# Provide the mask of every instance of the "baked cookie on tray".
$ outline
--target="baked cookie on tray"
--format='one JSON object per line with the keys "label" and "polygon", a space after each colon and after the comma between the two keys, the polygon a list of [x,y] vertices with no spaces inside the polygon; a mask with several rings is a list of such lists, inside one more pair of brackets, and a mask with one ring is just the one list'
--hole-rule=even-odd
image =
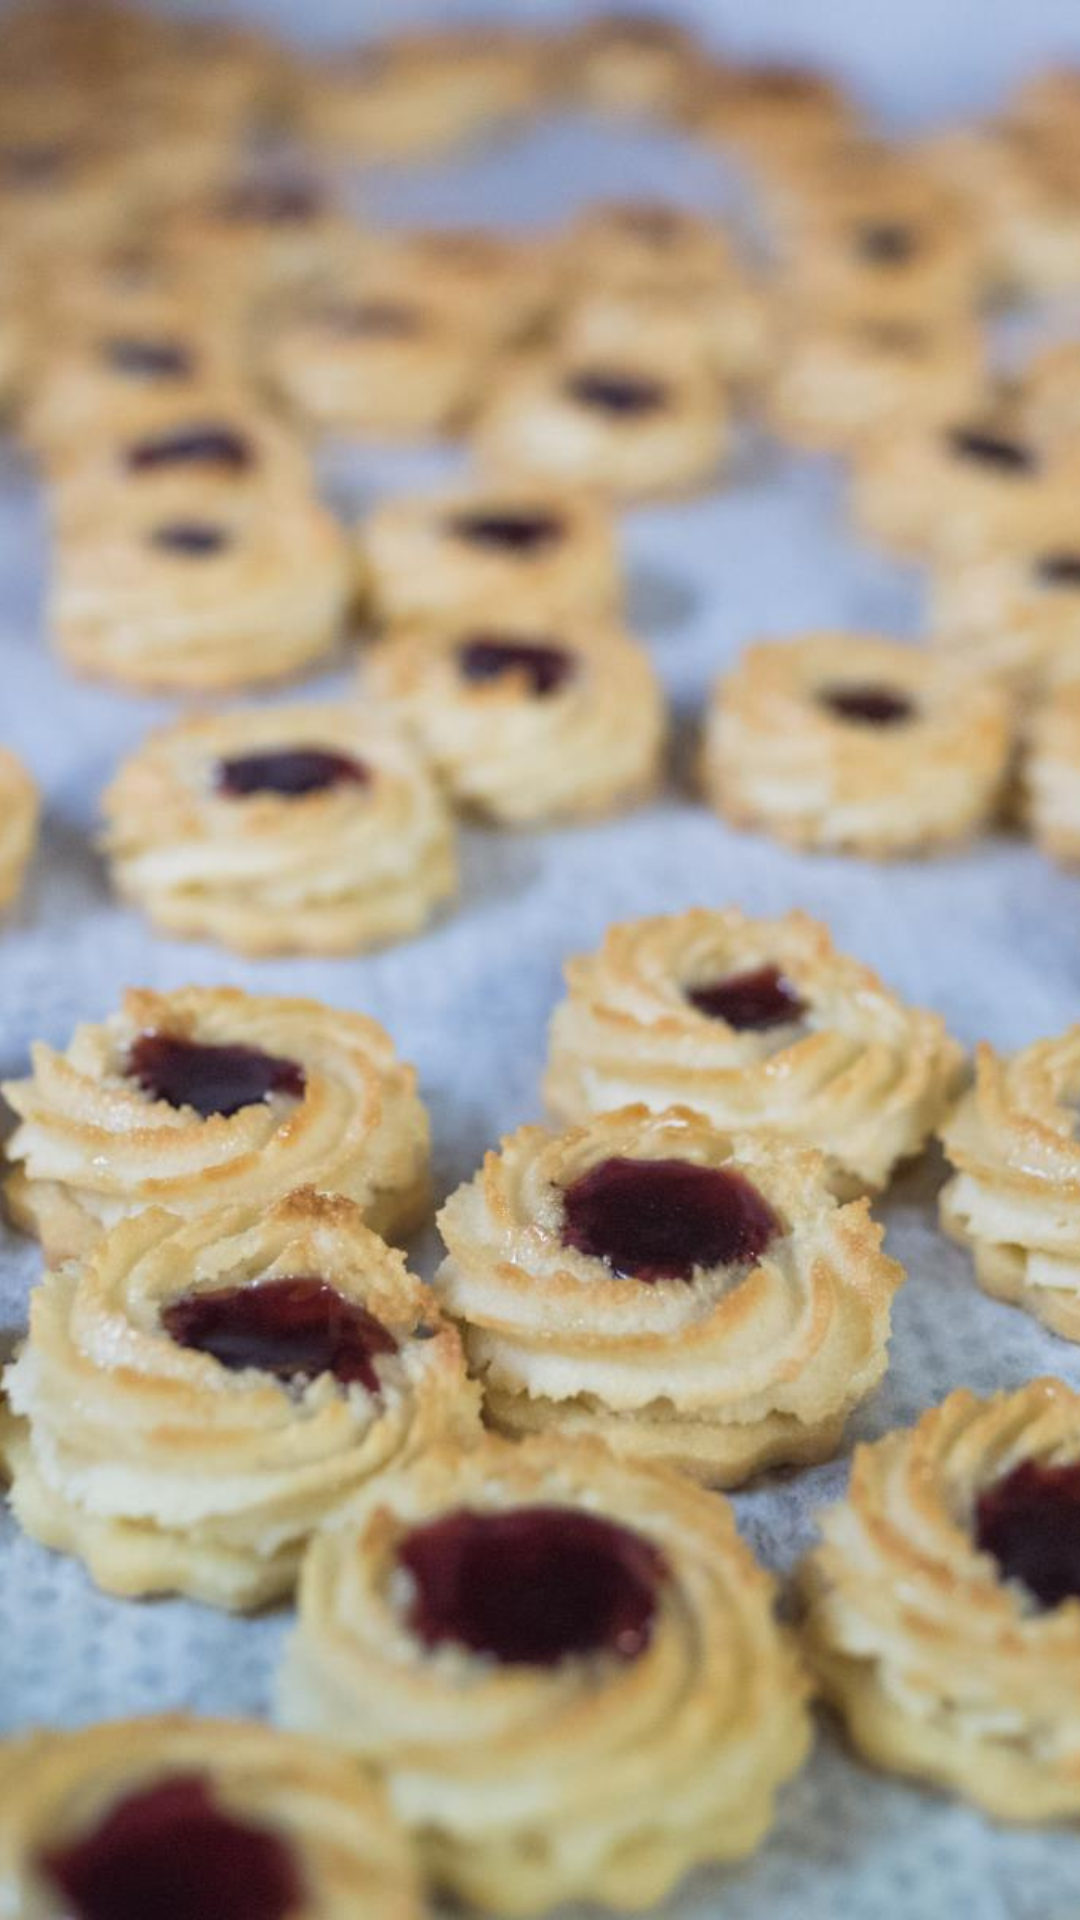
{"label": "baked cookie on tray", "polygon": [[1080,1497],[1080,1396],[1058,1380],[1042,1379],[983,1400],[962,1389],[922,1416],[915,1426],[856,1449],[847,1497],[822,1516],[822,1539],[800,1570],[806,1609],[803,1643],[826,1696],[840,1712],[855,1745],[873,1764],[954,1790],[1000,1820],[1029,1823],[1076,1819],[1080,1812],[1080,1584],[1076,1521]]}
{"label": "baked cookie on tray", "polygon": [[12,905],[21,890],[36,842],[40,812],[40,798],[34,780],[17,756],[7,748],[0,747],[0,912]]}
{"label": "baked cookie on tray", "polygon": [[152,734],[124,763],[103,796],[104,847],[118,893],[146,911],[154,925],[168,933],[214,939],[244,954],[353,952],[416,932],[455,891],[457,871],[453,827],[445,802],[422,760],[388,715],[341,704],[250,708],[182,720]]}
{"label": "baked cookie on tray", "polygon": [[662,1460],[709,1485],[736,1486],[768,1466],[810,1464],[835,1452],[849,1411],[872,1391],[885,1371],[891,1299],[904,1273],[882,1250],[882,1231],[864,1199],[838,1206],[822,1154],[764,1134],[729,1136],[682,1107],[655,1114],[638,1105],[617,1110],[559,1135],[528,1126],[511,1135],[446,1202],[438,1219],[447,1254],[435,1278],[436,1295],[463,1332],[471,1372],[483,1383],[487,1421],[510,1436],[539,1431],[598,1435],[623,1457]]}
{"label": "baked cookie on tray", "polygon": [[354,1202],[307,1188],[266,1206],[217,1208],[186,1221],[155,1207],[118,1223],[84,1259],[50,1271],[31,1295],[29,1336],[3,1377],[8,1412],[0,1417],[0,1457],[11,1476],[11,1504],[22,1529],[47,1546],[77,1556],[104,1590],[133,1597],[172,1592],[232,1610],[257,1608],[290,1592],[306,1540],[368,1480],[437,1441],[468,1432],[477,1422],[477,1391],[466,1379],[461,1345],[401,1256],[370,1231]]}
{"label": "baked cookie on tray", "polygon": [[301,109],[302,129],[309,140],[335,154],[371,164],[431,159],[461,145],[491,136],[501,127],[531,116],[547,95],[551,76],[551,59],[543,37],[523,30],[499,30],[489,25],[418,29],[359,44],[309,68]]}
{"label": "baked cookie on tray", "polygon": [[639,1101],[658,1114],[673,1106],[688,1106],[726,1133],[763,1127],[793,1142],[820,1147],[833,1164],[833,1186],[846,1195],[885,1186],[897,1164],[921,1151],[959,1083],[963,1055],[937,1015],[908,1007],[862,964],[837,952],[826,928],[800,912],[760,920],[732,909],[698,909],[611,926],[597,952],[572,958],[566,965],[567,996],[552,1016],[544,1091],[548,1108],[564,1122],[575,1122]]}
{"label": "baked cookie on tray", "polygon": [[854,448],[868,436],[922,419],[929,423],[948,418],[958,406],[975,402],[984,381],[983,347],[978,327],[969,319],[874,318],[863,314],[810,320],[797,304],[778,322],[779,342],[765,397],[767,422],[782,439],[807,450],[842,452]]}
{"label": "baked cookie on tray", "polygon": [[972,670],[1003,679],[1027,706],[1042,690],[1080,676],[1080,504],[1070,496],[1054,513],[1045,514],[1037,530],[1016,543],[999,540],[965,554],[942,559],[932,575],[930,643],[963,659]]}
{"label": "baked cookie on tray", "polygon": [[701,767],[703,790],[713,806],[734,824],[764,831],[795,847],[856,854],[879,859],[925,854],[969,838],[992,822],[1006,785],[1012,740],[1010,705],[1005,689],[971,674],[944,654],[867,635],[823,632],[789,640],[759,642],[749,647],[714,689],[705,727]]}
{"label": "baked cookie on tray", "polygon": [[132,989],[106,1022],[79,1026],[64,1053],[39,1042],[32,1050],[32,1074],[3,1088],[20,1122],[7,1141],[6,1199],[15,1222],[41,1239],[50,1265],[88,1251],[120,1220],[155,1205],[192,1220],[226,1203],[260,1207],[301,1184],[347,1195],[361,1205],[367,1225],[389,1235],[404,1234],[418,1223],[428,1202],[429,1127],[411,1068],[399,1062],[387,1033],[372,1019],[303,999],[250,995],[236,989],[192,987],[164,993]]}
{"label": "baked cookie on tray", "polygon": [[414,1834],[426,1872],[436,1888],[501,1914],[528,1915],[577,1897],[637,1909],[658,1900],[696,1862],[741,1860],[759,1844],[771,1822],[775,1791],[801,1764],[810,1743],[804,1683],[786,1635],[772,1617],[773,1584],[738,1537],[730,1505],[668,1470],[620,1462],[599,1443],[544,1436],[513,1445],[490,1439],[470,1451],[438,1446],[357,1502],[355,1515],[318,1535],[303,1564],[297,1628],[288,1644],[278,1686],[279,1712],[287,1724],[343,1744],[357,1760],[386,1774],[395,1808]]}
{"label": "baked cookie on tray", "polygon": [[32,1732],[0,1744],[0,1907],[20,1916],[63,1912],[74,1916],[227,1914],[234,1920],[416,1920],[424,1911],[409,1847],[381,1788],[344,1757],[321,1743],[275,1732],[261,1723],[168,1716],[106,1722],[72,1731]]}

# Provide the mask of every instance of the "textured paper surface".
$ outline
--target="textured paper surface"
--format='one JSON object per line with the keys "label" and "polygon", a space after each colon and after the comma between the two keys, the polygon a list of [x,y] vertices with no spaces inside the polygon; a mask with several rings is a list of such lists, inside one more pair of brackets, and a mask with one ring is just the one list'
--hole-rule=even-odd
{"label": "textured paper surface", "polygon": [[[728,830],[687,794],[692,726],[711,678],[750,636],[822,624],[915,633],[921,612],[918,580],[847,538],[839,473],[824,462],[792,461],[775,449],[748,447],[737,486],[710,498],[626,516],[625,541],[634,624],[651,649],[677,710],[676,772],[661,804],[600,827],[521,836],[474,831],[464,838],[464,893],[457,911],[418,941],[358,961],[245,963],[210,948],[156,940],[134,914],[112,906],[93,846],[97,796],[119,757],[172,708],[68,681],[49,658],[40,610],[46,558],[40,500],[14,453],[0,459],[0,649],[4,738],[27,756],[48,797],[43,849],[22,907],[0,936],[0,1068],[21,1072],[33,1037],[64,1043],[77,1019],[103,1017],[126,983],[168,988],[192,981],[307,993],[376,1014],[416,1066],[433,1119],[439,1193],[467,1177],[500,1133],[537,1114],[545,1029],[567,953],[596,944],[610,919],[727,901],[764,914],[799,905],[829,922],[840,945],[875,965],[901,994],[939,1009],[966,1044],[985,1035],[1010,1048],[1080,1018],[1080,882],[1057,873],[1028,845],[998,837],[952,857],[879,869],[850,860],[802,857]],[[1080,1901],[1080,1848],[1074,1835],[1001,1832],[947,1799],[875,1777],[851,1761],[825,1729],[810,1766],[784,1796],[777,1828],[759,1859],[736,1874],[699,1874],[669,1909],[683,1920],[889,1920],[916,1914],[920,1920],[1074,1920]],[[96,1594],[80,1569],[25,1541],[0,1516],[0,1729],[183,1706],[203,1712],[263,1712],[287,1613],[240,1622],[185,1603],[124,1604]],[[903,1180],[884,1206],[891,1248],[910,1273],[897,1304],[889,1377],[849,1438],[880,1435],[962,1383],[982,1391],[1053,1371],[1080,1387],[1080,1353],[975,1291],[966,1258],[935,1230],[933,1165]],[[519,221],[560,215],[582,194],[646,190],[722,206],[725,190],[715,165],[674,142],[561,125],[462,165],[387,182],[367,196],[388,217]],[[836,1463],[738,1496],[739,1520],[756,1549],[782,1573],[810,1539],[812,1511],[843,1488],[847,1453]],[[438,470],[443,461],[339,449],[326,463],[333,498],[345,505]],[[15,1338],[40,1261],[30,1245],[7,1233],[0,1247],[0,1330]],[[348,670],[303,689],[346,693]],[[432,1241],[415,1250],[430,1273]]]}

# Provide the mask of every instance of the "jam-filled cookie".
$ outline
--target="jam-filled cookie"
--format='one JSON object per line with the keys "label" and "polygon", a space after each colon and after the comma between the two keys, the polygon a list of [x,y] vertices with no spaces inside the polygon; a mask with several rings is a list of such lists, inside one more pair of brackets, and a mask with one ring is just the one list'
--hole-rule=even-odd
{"label": "jam-filled cookie", "polygon": [[952,198],[915,171],[893,175],[887,185],[871,180],[864,191],[824,192],[810,203],[781,250],[781,284],[788,301],[797,312],[822,317],[934,324],[938,321],[973,316],[983,291],[983,264],[978,238]]}
{"label": "jam-filled cookie", "polygon": [[495,470],[541,475],[550,481],[594,487],[617,500],[658,497],[706,488],[718,478],[731,453],[731,423],[725,397],[707,367],[676,361],[640,345],[616,357],[601,358],[560,349],[519,357],[496,379],[474,422],[474,443],[480,459]]}
{"label": "jam-filled cookie", "polygon": [[824,1691],[842,1715],[854,1744],[873,1764],[954,1790],[1003,1821],[1040,1822],[1080,1817],[1080,1562],[1075,1519],[1080,1498],[1080,1396],[1058,1380],[1044,1379],[982,1401],[963,1389],[921,1417],[915,1427],[856,1450],[847,1498],[822,1516],[822,1542],[804,1563],[805,1644]]}
{"label": "jam-filled cookie", "polygon": [[649,794],[658,781],[666,731],[664,695],[646,652],[618,627],[583,616],[545,621],[543,610],[525,612],[516,600],[511,611],[390,628],[383,642],[364,657],[366,689],[392,709],[413,736],[457,805],[508,826],[575,818],[618,810]]}
{"label": "jam-filled cookie", "polygon": [[646,12],[607,11],[595,14],[566,34],[560,50],[559,79],[570,100],[600,114],[655,119],[675,116],[696,78],[701,56],[693,36],[673,19]]}
{"label": "jam-filled cookie", "polygon": [[557,296],[555,250],[535,233],[517,234],[471,226],[430,227],[366,230],[361,240],[361,258],[369,275],[450,306],[461,313],[479,340],[503,346],[518,342],[546,324]]}
{"label": "jam-filled cookie", "polygon": [[664,1468],[621,1462],[598,1443],[543,1436],[513,1446],[492,1439],[469,1452],[437,1447],[359,1502],[356,1517],[318,1535],[302,1567],[298,1627],[286,1649],[278,1696],[285,1723],[332,1739],[386,1775],[396,1808],[414,1835],[434,1885],[491,1911],[524,1916],[579,1897],[634,1909],[659,1900],[696,1861],[741,1859],[757,1846],[771,1821],[775,1789],[799,1767],[809,1743],[804,1680],[772,1610],[772,1582],[739,1538],[729,1504]]}
{"label": "jam-filled cookie", "polygon": [[74,1920],[97,1920],[106,1915],[230,1916],[230,1920],[420,1920],[422,1904],[409,1848],[382,1789],[324,1743],[280,1733],[256,1722],[197,1719],[170,1715],[29,1734],[0,1744],[0,1777],[4,1814],[0,1827],[0,1907],[14,1915],[64,1914]]}
{"label": "jam-filled cookie", "polygon": [[303,130],[316,144],[369,163],[422,160],[465,143],[488,137],[501,126],[532,115],[547,93],[551,70],[549,53],[541,37],[522,30],[500,30],[489,25],[405,32],[363,45],[312,67],[303,105]]}
{"label": "jam-filled cookie", "polygon": [[875,1388],[885,1369],[891,1299],[903,1271],[881,1251],[882,1233],[864,1198],[841,1207],[830,1189],[823,1155],[764,1135],[727,1136],[685,1108],[656,1114],[636,1106],[616,1110],[560,1135],[524,1127],[487,1155],[480,1173],[448,1199],[438,1219],[448,1254],[434,1281],[439,1300],[462,1328],[471,1371],[482,1383],[488,1422],[509,1435],[548,1430],[599,1435],[621,1456],[664,1460],[710,1485],[735,1486],[766,1467],[816,1462],[836,1451],[848,1413]]}
{"label": "jam-filled cookie", "polygon": [[859,126],[856,108],[838,84],[821,72],[793,65],[763,64],[735,66],[716,65],[702,75],[689,100],[689,129],[695,136],[729,149],[756,171],[759,165],[770,167],[779,156],[800,164],[803,155]]}
{"label": "jam-filled cookie", "polygon": [[1019,542],[995,542],[987,547],[941,559],[932,578],[931,640],[964,660],[972,670],[1002,677],[1026,699],[1065,678],[1080,676],[1080,510],[1071,495],[1060,502],[1060,509],[1043,517],[1036,532]]}
{"label": "jam-filled cookie", "polygon": [[7,748],[0,747],[0,911],[10,906],[19,894],[32,856],[37,835],[40,810],[40,801],[36,784],[18,757]]}
{"label": "jam-filled cookie", "polygon": [[30,1077],[5,1083],[5,1095],[20,1121],[7,1143],[6,1197],[13,1219],[42,1240],[50,1265],[90,1250],[115,1222],[155,1205],[192,1220],[225,1203],[259,1207],[301,1184],[348,1196],[362,1208],[367,1225],[390,1236],[406,1232],[421,1218],[427,1202],[429,1129],[412,1070],[398,1059],[386,1032],[372,1019],[303,999],[250,995],[235,989],[191,987],[163,993],[131,989],[106,1022],[79,1026],[65,1052],[35,1044]]}
{"label": "jam-filled cookie", "polygon": [[796,308],[782,332],[767,393],[768,424],[785,440],[813,451],[846,451],[870,436],[921,420],[932,425],[977,400],[983,384],[983,348],[978,328],[972,320],[906,319],[832,316],[812,323]]}
{"label": "jam-filled cookie", "polygon": [[1049,687],[1031,721],[1022,768],[1025,810],[1035,841],[1053,858],[1071,867],[1080,862],[1080,681],[1076,656],[1068,664],[1069,677]]}
{"label": "jam-filled cookie", "polygon": [[518,605],[546,618],[617,612],[623,596],[614,522],[595,494],[533,479],[499,477],[381,501],[357,531],[362,590],[377,621],[442,619],[460,610],[477,611],[485,621],[506,605]]}
{"label": "jam-filled cookie", "polygon": [[868,968],[836,951],[825,928],[799,912],[757,921],[732,908],[721,911],[701,909],[612,926],[597,953],[575,957],[566,964],[568,995],[552,1017],[545,1094],[548,1106],[562,1121],[573,1122],[640,1100],[656,1113],[678,1104],[699,1112],[721,1130],[740,1132],[760,1127],[823,1150],[835,1164],[834,1184],[847,1193],[884,1186],[896,1164],[922,1150],[958,1082],[963,1055],[937,1015],[904,1006]]}
{"label": "jam-filled cookie", "polygon": [[190,198],[181,198],[160,224],[161,241],[172,251],[211,311],[220,287],[228,300],[242,300],[256,318],[264,302],[310,283],[332,269],[336,255],[355,244],[355,228],[319,179],[304,172],[239,173],[226,176]]}
{"label": "jam-filled cookie", "polygon": [[451,818],[429,773],[407,741],[388,720],[342,704],[259,708],[188,718],[155,733],[124,763],[103,797],[105,845],[117,891],[146,911],[154,925],[171,934],[215,939],[244,954],[351,952],[414,933],[456,889],[456,859]]}
{"label": "jam-filled cookie", "polygon": [[1080,1148],[1076,1136],[1075,1102],[1080,1091],[1080,1026],[1057,1037],[1037,1041],[1008,1058],[984,1043],[977,1051],[974,1080],[940,1130],[953,1175],[940,1198],[941,1220],[947,1232],[972,1250],[976,1277],[987,1293],[1022,1306],[1063,1337],[1080,1342]]}
{"label": "jam-filled cookie", "polygon": [[1020,402],[1026,423],[1040,445],[1067,448],[1080,432],[1080,342],[1068,340],[1043,349],[1028,364],[1020,377]]}
{"label": "jam-filled cookie", "polygon": [[763,642],[750,647],[714,691],[703,748],[702,775],[705,792],[716,809],[736,825],[762,830],[794,846],[884,858],[924,853],[965,839],[990,824],[999,803],[1009,767],[1011,736],[1009,703],[1003,688],[976,680],[944,655],[866,635],[822,633],[791,641]]}
{"label": "jam-filled cookie", "polygon": [[740,264],[728,232],[718,220],[700,215],[663,199],[634,198],[594,202],[575,218],[554,248],[554,263],[566,296],[588,289],[627,295],[672,292],[685,298],[715,291],[740,273]]}
{"label": "jam-filled cookie", "polygon": [[0,1435],[16,1519],[34,1539],[83,1559],[99,1587],[131,1597],[174,1591],[229,1610],[258,1607],[289,1592],[309,1536],[376,1474],[476,1422],[475,1390],[466,1380],[460,1343],[398,1254],[368,1228],[354,1202],[308,1188],[264,1208],[218,1208],[186,1222],[156,1207],[117,1224],[83,1260],[50,1272],[31,1295],[29,1337],[3,1378],[11,1419]]}

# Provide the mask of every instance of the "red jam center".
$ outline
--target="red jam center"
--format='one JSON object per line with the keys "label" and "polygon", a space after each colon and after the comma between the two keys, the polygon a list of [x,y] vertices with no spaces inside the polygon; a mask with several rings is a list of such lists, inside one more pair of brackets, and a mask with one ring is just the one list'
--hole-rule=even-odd
{"label": "red jam center", "polygon": [[916,238],[911,229],[899,223],[874,223],[860,228],[858,235],[858,250],[862,257],[874,264],[889,265],[906,263],[914,254],[917,246]]}
{"label": "red jam center", "polygon": [[381,1389],[374,1358],[397,1352],[397,1343],[382,1323],[362,1306],[346,1298],[318,1277],[292,1276],[247,1286],[186,1294],[162,1312],[162,1325],[176,1344],[208,1354],[231,1371],[253,1368],[285,1381],[328,1373],[343,1384],[358,1382],[374,1395]]}
{"label": "red jam center", "polygon": [[125,1072],[153,1099],[164,1101],[175,1108],[192,1107],[204,1118],[216,1115],[230,1116],[247,1106],[263,1103],[276,1093],[300,1099],[306,1084],[303,1069],[295,1062],[241,1045],[208,1045],[159,1031],[142,1034],[130,1049]]}
{"label": "red jam center", "polygon": [[135,443],[128,451],[127,464],[131,470],[141,472],[176,466],[204,466],[231,472],[244,471],[253,464],[253,451],[248,441],[241,435],[229,429],[210,425],[196,425],[161,435],[148,437]]}
{"label": "red jam center", "polygon": [[756,1261],[782,1227],[761,1193],[743,1175],[724,1169],[714,1169],[676,1159],[638,1160],[620,1156],[601,1161],[563,1191],[563,1243],[580,1253],[604,1261],[616,1275],[650,1284],[664,1280],[691,1280],[694,1270]]}
{"label": "red jam center", "polygon": [[458,514],[452,522],[452,531],[459,537],[481,547],[503,549],[512,554],[532,555],[550,547],[563,536],[562,523],[554,516],[547,513],[496,509],[489,512],[481,511]]}
{"label": "red jam center", "polygon": [[515,675],[524,678],[532,695],[541,698],[554,693],[572,677],[576,666],[572,655],[557,646],[540,642],[526,642],[504,639],[495,634],[474,636],[459,647],[457,656],[461,675],[470,682],[483,683]]}
{"label": "red jam center", "polygon": [[1021,1582],[1045,1608],[1054,1608],[1069,1597],[1080,1597],[1080,1464],[1054,1465],[1027,1460],[981,1494],[976,1506],[976,1536],[979,1547],[995,1557],[1005,1577]]}
{"label": "red jam center", "polygon": [[640,416],[656,411],[665,404],[666,394],[662,384],[649,378],[593,372],[584,372],[569,378],[566,389],[574,400],[584,405],[620,417]]}
{"label": "red jam center", "polygon": [[92,1833],[70,1845],[43,1853],[38,1860],[39,1871],[61,1896],[65,1920],[227,1920],[286,1920],[301,1910],[305,1895],[293,1851],[278,1834],[218,1809],[207,1784],[199,1775],[175,1775],[118,1802]]}
{"label": "red jam center", "polygon": [[104,351],[109,365],[121,374],[148,379],[185,379],[191,376],[194,368],[193,358],[189,350],[178,343],[130,338],[116,338],[107,342]]}
{"label": "red jam center", "polygon": [[651,1637],[659,1588],[667,1570],[661,1555],[647,1539],[606,1519],[571,1508],[536,1506],[501,1512],[458,1511],[408,1533],[398,1550],[398,1562],[411,1575],[414,1591],[408,1615],[409,1628],[430,1648],[449,1643],[509,1665],[551,1666],[568,1657],[608,1653],[629,1661],[644,1651]]}
{"label": "red jam center", "polygon": [[1036,463],[1031,449],[1015,440],[989,432],[960,428],[952,431],[949,436],[949,446],[959,457],[997,468],[1002,473],[1025,473],[1031,471]]}
{"label": "red jam center", "polygon": [[208,557],[218,554],[230,545],[230,537],[225,529],[210,522],[184,521],[167,523],[153,530],[150,543],[158,550],[188,557]]}
{"label": "red jam center", "polygon": [[914,717],[915,707],[905,695],[885,686],[853,684],[824,689],[818,696],[821,703],[840,719],[874,727],[890,727],[906,723]]}
{"label": "red jam center", "polygon": [[686,997],[697,1010],[710,1017],[722,1020],[735,1030],[763,1031],[798,1021],[806,1011],[806,1005],[792,984],[775,965],[765,965],[758,969],[727,977],[715,983],[686,989]]}
{"label": "red jam center", "polygon": [[264,751],[226,759],[218,763],[215,779],[216,790],[227,797],[242,798],[260,794],[271,794],[288,798],[303,797],[345,784],[367,785],[371,777],[366,765],[350,756],[318,748],[294,748]]}
{"label": "red jam center", "polygon": [[1051,587],[1080,588],[1080,552],[1064,550],[1045,553],[1037,559],[1035,571],[1040,583]]}

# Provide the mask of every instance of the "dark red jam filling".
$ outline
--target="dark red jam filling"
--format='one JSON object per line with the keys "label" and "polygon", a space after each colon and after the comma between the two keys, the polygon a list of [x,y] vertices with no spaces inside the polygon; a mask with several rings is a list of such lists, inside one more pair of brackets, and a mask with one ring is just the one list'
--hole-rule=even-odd
{"label": "dark red jam filling", "polygon": [[141,1034],[129,1051],[125,1071],[151,1099],[167,1102],[172,1108],[193,1107],[204,1119],[216,1115],[229,1116],[248,1106],[264,1103],[276,1094],[301,1098],[307,1081],[299,1063],[241,1045],[210,1045],[158,1031]]}
{"label": "dark red jam filling", "polygon": [[1041,584],[1053,587],[1080,588],[1080,551],[1061,550],[1046,553],[1038,557],[1035,566],[1036,577]]}
{"label": "dark red jam filling", "polygon": [[410,1629],[430,1648],[451,1644],[509,1665],[552,1666],[565,1658],[607,1653],[629,1661],[643,1652],[650,1641],[665,1564],[658,1550],[643,1537],[609,1520],[571,1508],[535,1505],[500,1513],[462,1509],[408,1533],[398,1548],[398,1562],[412,1577],[413,1594],[407,1617]]}
{"label": "dark red jam filling", "polygon": [[663,384],[650,378],[583,371],[567,380],[567,392],[577,403],[620,417],[636,417],[654,412],[665,406],[667,394]]}
{"label": "dark red jam filling", "polygon": [[548,513],[509,509],[463,511],[451,521],[451,531],[458,537],[480,547],[504,550],[509,553],[531,556],[552,546],[563,536],[564,528],[558,517]]}
{"label": "dark red jam filling", "polygon": [[138,440],[127,451],[127,465],[133,471],[142,472],[177,466],[203,466],[231,472],[245,471],[253,464],[254,454],[250,443],[240,434],[230,429],[211,425],[196,425]]}
{"label": "dark red jam filling", "polygon": [[884,686],[855,684],[823,689],[818,696],[819,702],[840,719],[878,728],[888,728],[906,723],[915,716],[916,709],[913,702],[897,691]]}
{"label": "dark red jam filling", "polygon": [[0,153],[0,174],[12,186],[32,188],[44,186],[54,181],[63,171],[69,159],[69,150],[57,142],[39,142],[6,147]]}
{"label": "dark red jam filling", "polygon": [[917,250],[917,237],[909,227],[899,223],[872,223],[858,229],[857,246],[860,255],[873,264],[889,265],[902,264],[911,259]]}
{"label": "dark red jam filling", "polygon": [[308,223],[322,211],[323,196],[311,182],[279,180],[243,184],[226,195],[219,205],[224,218],[239,224],[293,225]]}
{"label": "dark red jam filling", "polygon": [[1070,1597],[1080,1597],[1080,1463],[1053,1465],[1027,1460],[981,1494],[976,1505],[976,1538],[980,1549],[993,1555],[1006,1578],[1020,1581],[1045,1609],[1055,1607]]}
{"label": "dark red jam filling", "polygon": [[215,776],[215,786],[218,793],[231,798],[242,798],[260,794],[271,794],[288,798],[303,797],[342,785],[367,785],[370,781],[370,771],[361,761],[344,754],[316,748],[286,748],[242,755],[219,761]]}
{"label": "dark red jam filling", "polygon": [[791,983],[776,965],[766,965],[757,969],[730,976],[713,983],[687,989],[686,997],[697,1010],[709,1017],[719,1019],[737,1031],[762,1031],[799,1021],[806,1011],[806,1004]]}
{"label": "dark red jam filling", "polygon": [[948,437],[951,450],[961,458],[993,467],[1004,473],[1027,473],[1034,469],[1036,462],[1032,449],[1019,441],[987,431],[960,428],[952,430]]}
{"label": "dark red jam filling", "polygon": [[328,1373],[343,1384],[359,1382],[373,1395],[380,1390],[375,1358],[398,1351],[395,1339],[376,1317],[317,1277],[291,1276],[244,1287],[186,1294],[162,1312],[162,1325],[176,1344],[208,1354],[232,1372],[251,1367],[285,1381]]}
{"label": "dark red jam filling", "polygon": [[104,353],[109,365],[121,374],[148,380],[181,380],[189,378],[194,370],[194,360],[191,351],[178,343],[119,337],[105,342]]}
{"label": "dark red jam filling", "polygon": [[352,303],[342,302],[321,308],[321,322],[331,331],[343,336],[382,338],[402,338],[414,335],[423,329],[421,317],[415,306],[390,300],[370,300]]}
{"label": "dark red jam filling", "polygon": [[83,1839],[38,1855],[37,1868],[60,1896],[65,1920],[267,1920],[288,1920],[304,1906],[304,1890],[294,1852],[280,1835],[216,1807],[208,1783],[197,1774],[178,1774],[123,1799]]}
{"label": "dark red jam filling", "polygon": [[616,1275],[650,1284],[664,1280],[689,1281],[695,1269],[741,1264],[758,1259],[782,1226],[763,1196],[743,1175],[724,1169],[714,1169],[676,1159],[638,1160],[619,1156],[602,1161],[563,1190],[563,1243],[580,1253],[604,1261]]}
{"label": "dark red jam filling", "polygon": [[571,654],[552,644],[504,639],[495,634],[481,634],[463,643],[458,649],[457,655],[460,672],[467,681],[481,683],[500,680],[511,674],[523,676],[533,697],[543,698],[557,691],[573,676],[576,664]]}
{"label": "dark red jam filling", "polygon": [[226,549],[231,543],[230,535],[223,527],[210,522],[183,521],[167,523],[154,529],[151,535],[151,544],[161,551],[189,557],[210,557]]}

